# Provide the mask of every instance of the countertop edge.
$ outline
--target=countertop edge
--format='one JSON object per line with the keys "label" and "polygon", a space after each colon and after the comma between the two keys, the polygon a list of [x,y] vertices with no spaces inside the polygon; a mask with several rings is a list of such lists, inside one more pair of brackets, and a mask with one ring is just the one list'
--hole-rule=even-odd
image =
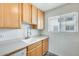
{"label": "countertop edge", "polygon": [[[19,51],[25,48],[30,45],[39,41],[44,40],[45,39],[41,39],[39,40],[38,38],[38,40],[26,45],[24,45],[24,46],[17,49],[11,52],[5,53],[0,56],[7,56]],[[48,36],[44,36],[46,37],[42,37],[44,38],[48,38]]]}

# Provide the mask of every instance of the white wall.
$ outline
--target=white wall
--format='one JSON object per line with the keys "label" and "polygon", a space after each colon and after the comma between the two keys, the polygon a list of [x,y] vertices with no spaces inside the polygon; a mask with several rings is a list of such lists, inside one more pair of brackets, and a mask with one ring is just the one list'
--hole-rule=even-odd
{"label": "white wall", "polygon": [[[7,40],[11,40],[24,39],[25,36],[27,36],[27,30],[28,25],[24,25],[25,27],[24,29],[22,25],[22,28],[20,29],[0,29],[0,42],[3,41]],[[32,29],[31,28],[31,33],[30,37],[35,36],[40,34],[39,31],[40,30]],[[25,32],[26,30],[26,33],[23,32]],[[24,30],[25,28],[25,31]],[[24,36],[24,34],[25,34],[25,35]]]}
{"label": "white wall", "polygon": [[31,37],[35,36],[40,35],[40,30],[35,29],[31,29]]}
{"label": "white wall", "polygon": [[23,30],[21,29],[0,29],[0,41],[8,40],[21,39],[24,37],[23,34]]}
{"label": "white wall", "polygon": [[[49,33],[49,51],[58,55],[69,56],[73,56],[78,55],[79,57],[79,32],[77,33]],[[45,21],[46,19],[45,24],[46,22],[45,27],[45,31],[47,31],[48,26],[47,28],[48,22],[47,24],[48,17],[60,15],[72,12],[78,11],[79,13],[79,4],[75,3],[75,5],[73,2],[72,4],[68,4],[55,9],[53,9],[49,11],[48,10],[45,14]]]}

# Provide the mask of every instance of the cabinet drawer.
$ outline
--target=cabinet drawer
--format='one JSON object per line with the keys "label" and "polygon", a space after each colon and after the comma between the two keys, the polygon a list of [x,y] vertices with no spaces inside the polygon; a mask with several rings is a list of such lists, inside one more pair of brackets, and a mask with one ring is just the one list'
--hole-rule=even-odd
{"label": "cabinet drawer", "polygon": [[37,48],[42,46],[42,44],[39,45],[29,50],[28,49],[28,53],[36,49]]}
{"label": "cabinet drawer", "polygon": [[43,44],[39,45],[36,47],[32,49],[27,52],[28,56],[41,56],[42,54],[42,45]]}
{"label": "cabinet drawer", "polygon": [[38,41],[40,42],[37,42],[33,44],[28,46],[28,50],[31,50],[41,44],[42,44],[42,41]]}

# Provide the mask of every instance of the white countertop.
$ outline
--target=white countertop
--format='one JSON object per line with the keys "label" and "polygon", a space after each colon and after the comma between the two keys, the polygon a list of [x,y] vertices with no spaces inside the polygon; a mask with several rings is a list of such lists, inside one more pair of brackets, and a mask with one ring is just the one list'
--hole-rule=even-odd
{"label": "white countertop", "polygon": [[15,41],[11,40],[13,41],[9,40],[5,42],[0,42],[0,55],[5,55],[20,49],[25,47],[29,45],[42,40],[46,38],[48,38],[48,36],[42,35],[40,36],[38,36],[27,39],[13,40]]}

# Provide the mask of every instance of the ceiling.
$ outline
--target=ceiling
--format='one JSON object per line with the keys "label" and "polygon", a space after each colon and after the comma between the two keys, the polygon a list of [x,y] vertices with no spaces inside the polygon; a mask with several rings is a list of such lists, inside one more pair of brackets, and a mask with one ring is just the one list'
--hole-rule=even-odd
{"label": "ceiling", "polygon": [[34,5],[38,8],[45,12],[51,9],[53,9],[65,4],[67,3],[33,3],[33,5]]}

